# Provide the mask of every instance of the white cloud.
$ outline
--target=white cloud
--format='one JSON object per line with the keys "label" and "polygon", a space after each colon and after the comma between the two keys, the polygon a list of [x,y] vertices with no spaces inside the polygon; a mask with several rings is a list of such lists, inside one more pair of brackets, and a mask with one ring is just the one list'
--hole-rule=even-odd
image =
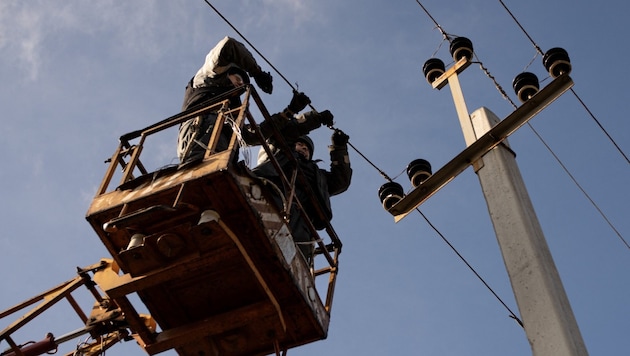
{"label": "white cloud", "polygon": [[0,51],[4,52],[2,57],[9,61],[9,65],[18,67],[25,72],[28,78],[35,79],[37,76],[41,61],[40,55],[38,49],[42,39],[40,25],[41,21],[39,13],[25,11],[23,4],[17,1],[0,3],[0,37]]}
{"label": "white cloud", "polygon": [[[94,41],[103,41],[113,51],[115,56],[131,58],[141,56],[149,60],[158,58],[171,47],[168,43],[176,43],[179,35],[183,34],[186,28],[178,1],[160,2],[145,0],[129,2],[109,1],[90,2],[78,1],[31,1],[27,2],[15,1],[3,1],[0,5],[0,53],[9,66],[17,68],[30,81],[35,81],[46,66],[46,53],[55,48],[47,48],[55,39],[80,35],[95,36]],[[65,43],[70,47],[74,43]]]}

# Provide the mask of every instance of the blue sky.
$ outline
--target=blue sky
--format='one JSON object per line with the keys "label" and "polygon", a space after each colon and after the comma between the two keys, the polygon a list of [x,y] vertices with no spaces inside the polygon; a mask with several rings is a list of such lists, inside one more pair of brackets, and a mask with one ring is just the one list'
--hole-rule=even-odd
{"label": "blue sky", "polygon": [[[1,214],[0,311],[73,277],[75,268],[97,262],[108,253],[84,218],[120,135],[144,127],[179,112],[185,84],[200,67],[208,50],[225,35],[239,37],[204,1],[38,1],[3,0],[0,4],[0,150],[4,167],[0,171]],[[420,71],[425,61],[435,55],[450,64],[447,44],[416,1],[356,1],[241,0],[212,2],[290,83],[309,94],[316,109],[333,111],[338,126],[350,135],[352,144],[390,177],[397,177],[412,159],[426,158],[436,170],[466,147],[449,90],[432,90]],[[348,192],[333,198],[334,225],[344,244],[328,338],[290,351],[291,355],[531,355],[525,333],[504,308],[418,214],[412,214],[397,224],[381,207],[376,192],[385,179],[352,149],[354,180]],[[630,165],[571,93],[565,94],[532,120],[531,124],[601,210],[609,224],[579,189],[528,126],[524,126],[509,139],[590,355],[623,355],[629,353],[630,307],[630,251],[610,225],[628,242],[630,231],[628,213]],[[626,155],[630,152],[630,126],[625,105],[630,97],[626,21],[630,6],[625,2],[504,1],[542,51],[558,46],[567,49],[573,65],[574,89]],[[513,77],[525,70],[536,73],[544,86],[549,82],[537,51],[498,1],[429,0],[421,2],[446,32],[472,39],[479,60],[517,104],[511,85]],[[513,311],[518,312],[477,177],[470,167],[419,208]],[[502,118],[514,110],[476,63],[459,76],[469,111],[485,106]],[[59,336],[82,326],[70,310],[52,310],[37,325],[29,325],[16,341],[41,340],[48,331]],[[274,72],[274,93],[262,96],[269,111],[280,111],[289,101],[292,89]],[[313,134],[317,158],[325,159],[331,131],[323,127]],[[109,355],[141,355],[146,354],[131,341],[111,348]],[[175,137],[161,142],[159,160],[175,158]],[[406,188],[410,187],[404,175],[395,179]],[[272,67],[256,54],[264,70]],[[0,327],[14,321],[2,319]]]}

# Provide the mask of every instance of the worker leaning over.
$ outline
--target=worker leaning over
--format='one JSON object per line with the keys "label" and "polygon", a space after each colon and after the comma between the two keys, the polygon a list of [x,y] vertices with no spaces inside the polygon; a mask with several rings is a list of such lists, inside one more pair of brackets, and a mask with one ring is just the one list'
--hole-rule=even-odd
{"label": "worker leaning over", "polygon": [[[226,36],[207,55],[203,65],[189,82],[186,87],[182,109],[184,111],[228,92],[233,89],[250,83],[249,76],[253,77],[260,89],[266,93],[271,94],[273,87],[271,74],[263,71],[247,48],[241,43],[231,37]],[[181,124],[179,131],[177,152],[180,163],[200,161],[204,155],[218,115],[217,111],[188,120]],[[303,93],[294,91],[290,104],[281,112],[271,116],[272,121],[280,131],[305,134],[320,126],[332,124],[332,115],[328,112],[317,113],[313,112],[302,114],[299,119],[294,116],[310,104],[310,99]],[[232,134],[232,129],[227,122],[222,129],[216,148],[218,152],[224,150],[228,147]],[[242,138],[247,144],[254,145],[261,144],[253,129],[247,125],[241,130]],[[270,136],[272,131],[271,124],[265,121],[260,124],[260,128],[264,137]],[[230,108],[241,106],[240,96],[231,96],[230,101]]]}

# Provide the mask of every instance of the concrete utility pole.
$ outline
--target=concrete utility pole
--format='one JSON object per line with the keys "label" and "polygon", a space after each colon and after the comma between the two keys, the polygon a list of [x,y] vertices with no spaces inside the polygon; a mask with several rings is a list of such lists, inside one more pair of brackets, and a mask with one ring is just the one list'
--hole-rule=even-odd
{"label": "concrete utility pole", "polygon": [[462,71],[471,63],[463,57],[432,83],[433,87],[439,89],[449,83],[466,143],[468,147],[389,209],[397,222],[402,219],[456,176],[472,164],[479,178],[498,241],[532,351],[534,356],[582,356],[588,354],[560,278],[516,163],[513,151],[508,148],[506,138],[571,87],[573,83],[567,74],[560,75],[502,121],[487,109],[482,108],[469,115],[466,107],[457,76]]}
{"label": "concrete utility pole", "polygon": [[[584,355],[588,354],[569,302],[523,181],[513,152],[506,145],[499,145],[483,156],[483,166],[476,171],[480,182],[508,274],[528,339],[534,355],[565,356]],[[495,124],[499,122],[498,118],[486,108],[480,108],[471,114],[472,123],[476,134],[483,135]]]}

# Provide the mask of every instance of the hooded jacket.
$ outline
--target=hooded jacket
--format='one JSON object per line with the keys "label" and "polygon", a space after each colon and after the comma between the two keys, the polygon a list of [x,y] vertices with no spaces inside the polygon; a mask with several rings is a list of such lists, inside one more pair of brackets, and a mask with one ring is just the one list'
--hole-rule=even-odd
{"label": "hooded jacket", "polygon": [[254,76],[262,71],[249,50],[241,43],[231,37],[225,36],[207,55],[203,65],[189,82],[186,88],[182,110],[185,110],[195,105],[229,91],[233,86],[228,78],[228,74],[235,71],[242,76],[245,82],[249,84],[249,78],[247,74]]}

